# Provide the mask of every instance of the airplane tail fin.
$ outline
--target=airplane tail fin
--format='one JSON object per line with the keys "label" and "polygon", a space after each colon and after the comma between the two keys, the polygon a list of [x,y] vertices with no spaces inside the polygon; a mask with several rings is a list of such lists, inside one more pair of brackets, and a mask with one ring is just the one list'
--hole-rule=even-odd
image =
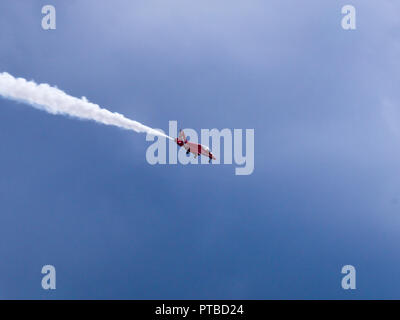
{"label": "airplane tail fin", "polygon": [[180,128],[179,134],[179,138],[183,140],[184,141],[186,141],[186,137],[184,131],[181,129]]}

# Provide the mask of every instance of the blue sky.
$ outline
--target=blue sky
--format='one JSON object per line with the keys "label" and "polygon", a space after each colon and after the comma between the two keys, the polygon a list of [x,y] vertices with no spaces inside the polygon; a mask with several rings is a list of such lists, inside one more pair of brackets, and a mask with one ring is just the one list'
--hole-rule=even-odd
{"label": "blue sky", "polygon": [[[255,170],[251,176],[234,176],[234,165],[204,166],[162,165],[151,166],[146,162],[145,153],[149,144],[144,135],[98,124],[49,114],[12,101],[0,99],[0,299],[323,299],[400,298],[400,260],[398,254],[400,219],[400,153],[399,66],[400,36],[398,16],[400,5],[395,1],[351,1],[357,10],[357,31],[344,31],[341,27],[341,9],[348,1],[209,1],[15,1],[7,0],[0,3],[0,69],[13,75],[51,84],[76,97],[86,96],[89,100],[147,125],[167,130],[169,120],[177,120],[179,126],[194,128],[255,128]],[[41,287],[41,267],[46,264],[55,265],[57,272],[57,290],[45,292]],[[52,3],[57,11],[57,30],[45,31],[41,28],[41,7]],[[341,290],[341,267],[347,264],[355,265],[357,272],[357,290]]]}

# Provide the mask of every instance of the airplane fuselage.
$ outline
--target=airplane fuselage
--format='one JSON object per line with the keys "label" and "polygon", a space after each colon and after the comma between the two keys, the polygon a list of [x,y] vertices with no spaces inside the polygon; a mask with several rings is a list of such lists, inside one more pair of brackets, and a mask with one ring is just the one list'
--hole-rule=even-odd
{"label": "airplane fuselage", "polygon": [[205,147],[200,144],[194,143],[187,140],[184,140],[177,138],[175,140],[178,145],[182,147],[184,147],[187,152],[187,154],[189,153],[193,153],[195,157],[195,158],[200,155],[203,155],[207,157],[211,160],[215,160],[216,159],[214,155]]}

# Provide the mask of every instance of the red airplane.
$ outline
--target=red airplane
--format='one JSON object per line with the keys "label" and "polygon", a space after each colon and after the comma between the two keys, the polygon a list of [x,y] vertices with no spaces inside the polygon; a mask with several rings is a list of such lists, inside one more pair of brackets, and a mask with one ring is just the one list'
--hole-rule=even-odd
{"label": "red airplane", "polygon": [[175,142],[181,147],[183,146],[187,151],[186,154],[192,153],[194,154],[194,158],[198,158],[196,157],[201,154],[209,158],[209,162],[211,162],[211,160],[216,160],[215,156],[212,154],[208,147],[188,141],[183,131],[184,130],[180,130],[178,138],[175,138]]}

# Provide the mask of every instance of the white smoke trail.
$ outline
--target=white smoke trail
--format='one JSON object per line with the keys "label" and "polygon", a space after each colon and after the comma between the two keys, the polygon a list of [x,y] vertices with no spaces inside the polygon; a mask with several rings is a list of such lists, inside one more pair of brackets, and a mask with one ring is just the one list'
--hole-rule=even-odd
{"label": "white smoke trail", "polygon": [[92,120],[107,125],[113,125],[122,128],[139,132],[143,132],[154,135],[165,137],[173,140],[172,138],[159,131],[144,125],[136,121],[129,119],[118,113],[112,112],[106,109],[102,108],[98,105],[90,102],[84,97],[80,99],[69,95],[57,88],[46,84],[38,84],[33,81],[28,81],[22,78],[15,78],[9,74],[4,72],[0,74],[0,95],[6,98],[26,103],[38,109],[46,111],[52,114],[56,114],[67,115],[81,119]]}

